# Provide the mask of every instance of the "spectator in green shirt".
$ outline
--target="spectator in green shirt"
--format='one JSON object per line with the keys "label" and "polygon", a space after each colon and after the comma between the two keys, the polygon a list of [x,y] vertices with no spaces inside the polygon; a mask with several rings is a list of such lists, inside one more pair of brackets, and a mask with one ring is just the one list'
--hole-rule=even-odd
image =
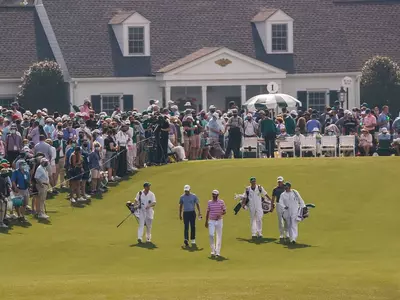
{"label": "spectator in green shirt", "polygon": [[274,120],[269,116],[269,112],[267,111],[268,112],[261,111],[260,114],[262,117],[260,121],[259,120],[259,125],[261,132],[261,136],[264,138],[265,142],[266,153],[268,158],[274,158],[275,142],[277,131],[277,129]]}

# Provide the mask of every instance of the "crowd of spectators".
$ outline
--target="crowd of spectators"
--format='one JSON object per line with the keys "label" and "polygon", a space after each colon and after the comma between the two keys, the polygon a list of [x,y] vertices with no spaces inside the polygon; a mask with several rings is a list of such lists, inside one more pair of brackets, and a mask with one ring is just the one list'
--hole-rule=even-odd
{"label": "crowd of spectators", "polygon": [[365,104],[350,111],[339,108],[328,108],[321,114],[311,108],[303,112],[299,110],[287,111],[284,107],[279,115],[274,116],[267,110],[259,110],[251,114],[239,108],[231,102],[227,111],[223,112],[212,105],[208,109],[198,112],[193,109],[190,102],[186,103],[183,111],[179,111],[178,106],[169,100],[166,108],[160,108],[158,101],[152,99],[146,111],[140,112],[136,110],[124,112],[117,105],[112,113],[97,112],[92,109],[90,101],[85,100],[84,105],[67,114],[55,112],[51,114],[44,108],[33,113],[24,109],[17,103],[12,103],[10,108],[0,108],[0,227],[4,228],[14,219],[20,222],[27,222],[26,215],[30,214],[42,220],[48,220],[45,203],[48,194],[57,194],[61,191],[68,191],[68,198],[73,206],[90,201],[91,196],[106,192],[108,183],[117,181],[141,168],[149,165],[188,160],[240,157],[240,149],[244,139],[257,137],[264,142],[264,156],[274,157],[276,142],[293,135],[297,148],[302,136],[309,135],[319,136],[324,135],[334,136],[347,135],[355,135],[357,155],[385,155],[400,154],[400,116],[395,119],[389,114],[389,107],[371,109]]}

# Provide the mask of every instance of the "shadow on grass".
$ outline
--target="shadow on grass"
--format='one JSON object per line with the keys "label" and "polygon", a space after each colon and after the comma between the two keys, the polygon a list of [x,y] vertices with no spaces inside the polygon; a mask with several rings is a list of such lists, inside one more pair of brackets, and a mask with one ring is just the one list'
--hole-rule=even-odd
{"label": "shadow on grass", "polygon": [[242,238],[237,238],[238,241],[251,243],[252,244],[260,245],[261,244],[265,244],[269,243],[274,242],[278,239],[274,238],[252,238],[248,239]]}
{"label": "shadow on grass", "polygon": [[297,244],[288,244],[284,245],[286,249],[291,249],[289,250],[298,249],[303,249],[305,248],[316,247],[308,244],[295,243]]}
{"label": "shadow on grass", "polygon": [[15,221],[17,222],[14,222],[10,225],[12,226],[16,226],[20,227],[27,228],[31,227],[32,225],[29,221],[23,222]]}
{"label": "shadow on grass", "polygon": [[181,246],[181,249],[185,251],[191,252],[195,252],[202,251],[205,249],[203,248],[198,248],[198,246],[196,245],[192,245],[191,247],[187,246]]}
{"label": "shadow on grass", "polygon": [[51,225],[51,221],[47,219],[37,219],[38,223],[46,225]]}
{"label": "shadow on grass", "polygon": [[0,234],[4,234],[7,235],[8,234],[9,236],[10,232],[8,232],[12,230],[12,228],[10,227],[8,228],[0,228]]}
{"label": "shadow on grass", "polygon": [[212,257],[214,256],[209,256],[208,258],[213,261],[220,262],[226,261],[230,259],[227,258],[222,256],[214,257],[216,256]]}
{"label": "shadow on grass", "polygon": [[157,249],[158,248],[154,243],[150,242],[145,242],[147,243],[141,243],[131,244],[130,247],[135,247],[151,250]]}

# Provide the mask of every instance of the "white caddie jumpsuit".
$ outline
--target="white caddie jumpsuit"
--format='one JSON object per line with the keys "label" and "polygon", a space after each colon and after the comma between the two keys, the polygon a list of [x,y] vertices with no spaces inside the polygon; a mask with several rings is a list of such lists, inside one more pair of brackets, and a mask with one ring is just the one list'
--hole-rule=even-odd
{"label": "white caddie jumpsuit", "polygon": [[279,202],[285,209],[283,216],[286,221],[288,230],[289,237],[291,242],[296,241],[298,234],[298,228],[299,216],[301,212],[302,208],[304,208],[305,204],[299,193],[293,189],[287,192],[286,191],[281,194]]}
{"label": "white caddie jumpsuit", "polygon": [[142,240],[143,235],[144,231],[144,227],[146,226],[146,235],[147,241],[151,241],[151,235],[152,223],[154,216],[154,211],[153,207],[150,207],[146,209],[146,206],[148,206],[153,203],[156,203],[156,198],[154,193],[150,191],[146,195],[143,189],[140,196],[140,191],[136,196],[136,201],[140,201],[139,207],[139,217],[138,239]]}
{"label": "white caddie jumpsuit", "polygon": [[249,190],[249,201],[247,205],[248,206],[250,215],[251,231],[252,236],[262,236],[263,218],[264,213],[262,207],[262,197],[266,197],[267,193],[263,187],[261,187],[261,194],[260,192],[259,185],[257,185],[253,191],[250,185],[247,187],[244,193],[244,197],[248,197],[246,191]]}

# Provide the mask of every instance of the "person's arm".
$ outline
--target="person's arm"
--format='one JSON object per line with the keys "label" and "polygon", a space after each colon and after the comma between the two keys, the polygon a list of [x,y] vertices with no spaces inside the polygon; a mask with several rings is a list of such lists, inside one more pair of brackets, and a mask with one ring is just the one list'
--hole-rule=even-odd
{"label": "person's arm", "polygon": [[196,205],[200,219],[202,216],[201,211],[199,203],[199,200],[196,195]]}
{"label": "person's arm", "polygon": [[209,213],[209,204],[207,210],[206,214],[205,223],[205,227],[208,228]]}
{"label": "person's arm", "polygon": [[226,208],[225,203],[226,202],[222,201],[222,215],[221,216],[225,215],[226,213]]}
{"label": "person's arm", "polygon": [[266,191],[262,186],[261,188],[261,192],[264,197],[271,201],[273,200],[269,197],[269,196]]}
{"label": "person's arm", "polygon": [[181,221],[182,219],[182,214],[183,206],[182,202],[180,202],[179,209],[179,217]]}

